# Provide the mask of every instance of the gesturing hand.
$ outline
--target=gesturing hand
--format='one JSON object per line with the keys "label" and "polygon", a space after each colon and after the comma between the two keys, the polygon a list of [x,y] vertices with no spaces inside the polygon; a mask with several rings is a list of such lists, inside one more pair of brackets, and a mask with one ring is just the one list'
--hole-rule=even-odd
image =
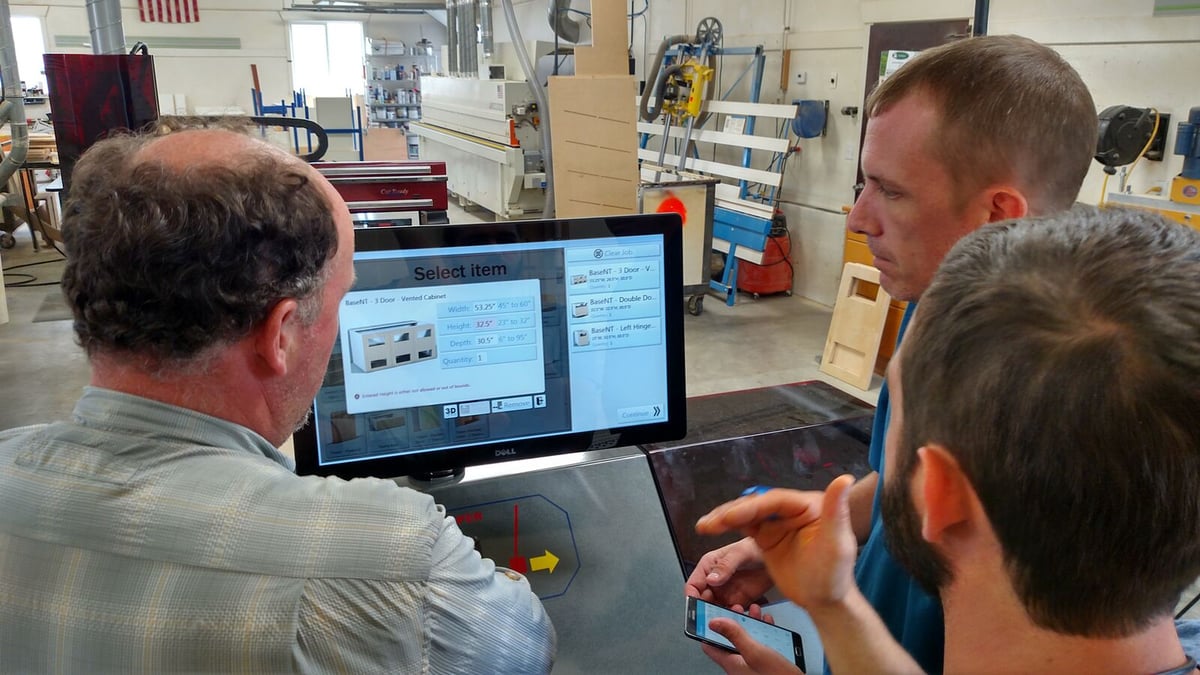
{"label": "gesturing hand", "polygon": [[783,594],[798,605],[811,609],[840,603],[854,586],[853,568],[857,545],[850,523],[848,499],[854,477],[846,475],[835,479],[823,494],[783,489],[773,489],[761,494],[743,497],[718,507],[698,521],[696,528],[700,534],[718,534],[737,529],[752,537],[760,550],[770,576]]}

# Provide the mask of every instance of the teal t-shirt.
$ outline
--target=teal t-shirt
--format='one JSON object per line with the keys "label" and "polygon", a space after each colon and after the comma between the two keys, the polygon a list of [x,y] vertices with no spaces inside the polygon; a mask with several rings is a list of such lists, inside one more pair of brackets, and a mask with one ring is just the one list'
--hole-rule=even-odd
{"label": "teal t-shirt", "polygon": [[[889,396],[886,381],[880,391],[869,450],[869,463],[880,475],[874,500],[870,536],[859,555],[856,566],[856,580],[859,587],[896,639],[914,658],[927,673],[939,673],[943,670],[944,622],[940,600],[927,594],[893,558],[887,546],[881,515],[880,503],[885,473],[884,443],[890,418]],[[897,344],[902,339],[917,303],[910,303],[901,323]]]}

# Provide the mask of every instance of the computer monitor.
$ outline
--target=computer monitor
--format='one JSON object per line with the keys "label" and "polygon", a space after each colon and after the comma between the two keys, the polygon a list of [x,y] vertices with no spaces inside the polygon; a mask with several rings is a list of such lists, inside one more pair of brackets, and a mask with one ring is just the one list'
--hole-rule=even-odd
{"label": "computer monitor", "polygon": [[683,340],[682,225],[677,214],[651,214],[559,220],[355,229],[355,283],[339,307],[340,333],[308,424],[293,437],[298,473],[319,475],[436,478],[479,464],[682,438],[686,432]]}

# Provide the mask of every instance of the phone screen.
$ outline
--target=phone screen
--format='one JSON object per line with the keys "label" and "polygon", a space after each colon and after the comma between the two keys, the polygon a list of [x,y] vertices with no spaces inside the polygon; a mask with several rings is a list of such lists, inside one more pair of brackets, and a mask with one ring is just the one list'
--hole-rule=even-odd
{"label": "phone screen", "polygon": [[711,620],[717,618],[728,618],[738,623],[755,640],[783,655],[786,659],[804,669],[803,651],[800,637],[794,632],[705,601],[688,596],[686,605],[685,632],[691,637],[734,651],[734,646],[726,638],[710,629],[708,625]]}

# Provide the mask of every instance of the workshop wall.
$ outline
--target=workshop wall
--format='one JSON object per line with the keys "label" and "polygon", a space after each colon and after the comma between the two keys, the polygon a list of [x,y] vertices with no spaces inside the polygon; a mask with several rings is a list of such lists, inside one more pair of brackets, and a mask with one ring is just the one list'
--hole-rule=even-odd
{"label": "workshop wall", "polygon": [[[693,32],[700,19],[716,15],[726,27],[726,45],[763,44],[769,53],[761,100],[787,102],[798,98],[829,99],[831,112],[828,136],[800,142],[803,151],[789,162],[780,204],[788,217],[796,266],[795,292],[825,305],[834,302],[840,275],[845,221],[839,209],[853,200],[861,118],[840,115],[842,106],[862,106],[865,50],[871,23],[972,17],[974,0],[844,0],[835,4],[819,0],[744,0],[735,4],[716,0],[652,0],[648,22],[648,48],[642,48],[642,35],[635,29],[635,55],[641,63],[651,59],[662,35]],[[1190,65],[1200,60],[1200,16],[1154,17],[1152,0],[1007,0],[990,4],[989,33],[1025,35],[1055,48],[1077,69],[1092,91],[1098,110],[1117,103],[1156,108],[1172,115],[1166,147],[1173,148],[1176,123],[1200,102],[1190,86]],[[1135,194],[1162,187],[1181,170],[1182,159],[1171,155],[1163,162],[1141,162],[1129,185]],[[1094,164],[1080,192],[1080,201],[1097,203],[1103,176],[1099,164]],[[790,62],[789,82],[780,90],[778,74],[785,52]],[[725,78],[735,78],[742,68],[726,66]],[[804,85],[797,82],[799,72],[807,75]]]}
{"label": "workshop wall", "polygon": [[[795,270],[794,292],[820,303],[832,306],[841,274],[844,233],[842,206],[852,203],[856,172],[860,118],[837,114],[843,106],[860,106],[863,97],[864,47],[867,35],[859,2],[751,0],[734,4],[717,0],[652,0],[649,21],[649,48],[639,61],[651,61],[662,36],[694,33],[701,19],[715,15],[723,24],[725,47],[764,45],[766,57],[760,100],[767,103],[788,103],[796,99],[829,99],[831,113],[826,137],[799,141],[802,151],[788,162],[779,204],[788,219]],[[748,57],[726,57],[721,68],[720,94],[726,94],[748,65]],[[730,94],[730,100],[749,100],[749,74]],[[732,149],[716,155],[718,161],[739,163],[740,153]],[[754,168],[765,168],[771,157],[763,153],[755,153]],[[784,57],[790,61],[788,82],[779,81]],[[756,130],[761,135],[776,134],[772,121]],[[797,82],[797,73],[806,73],[806,84]]]}
{"label": "workshop wall", "polygon": [[[802,152],[788,164],[781,198],[791,228],[796,271],[795,292],[823,304],[833,303],[840,275],[844,220],[839,210],[853,199],[861,118],[838,114],[844,106],[862,106],[866,40],[871,23],[972,17],[974,0],[740,0],[651,0],[649,12],[633,21],[631,39],[639,80],[663,36],[693,32],[701,18],[714,15],[724,23],[726,46],[764,45],[768,54],[762,101],[787,102],[799,98],[829,99],[831,114],[827,137],[801,141]],[[1008,0],[992,3],[988,32],[1024,34],[1058,49],[1080,72],[1093,92],[1098,110],[1117,103],[1153,107],[1172,114],[1167,147],[1173,147],[1176,123],[1200,102],[1191,92],[1190,67],[1200,59],[1200,16],[1154,17],[1152,0]],[[286,20],[363,20],[363,15],[303,14],[282,11],[282,0],[202,0],[200,22],[193,24],[141,24],[134,0],[122,0],[124,27],[127,36],[238,38],[242,45],[236,50],[153,48],[161,93],[185,93],[192,107],[251,107],[249,66],[256,63],[267,99],[281,99],[291,92]],[[12,12],[43,17],[48,51],[89,52],[89,48],[62,46],[57,38],[88,35],[86,14],[81,0],[25,0],[11,5]],[[526,40],[554,40],[546,16],[546,0],[516,0],[513,5]],[[1165,162],[1141,162],[1130,186],[1137,193],[1164,186],[1181,168],[1181,159],[1170,155]],[[1102,172],[1095,164],[1080,194],[1081,201],[1098,202]],[[722,68],[721,94],[745,68],[745,61],[730,56]],[[444,27],[423,15],[417,32],[428,29],[439,47],[445,43]],[[509,41],[501,7],[495,6],[496,41]],[[781,87],[779,75],[785,54],[789,62],[790,79]],[[370,17],[365,33],[373,36],[382,17]],[[744,99],[748,83],[742,82],[731,97]],[[802,84],[796,80],[800,72],[808,79]],[[590,40],[585,22],[583,42]]]}
{"label": "workshop wall", "polygon": [[[123,29],[127,38],[145,38],[154,57],[160,94],[185,94],[190,105],[214,108],[235,107],[248,111],[252,110],[250,64],[256,64],[267,100],[288,97],[291,89],[286,29],[278,0],[205,0],[200,3],[200,21],[189,24],[144,23],[139,20],[137,1],[122,0]],[[29,0],[11,6],[13,14],[28,14],[43,17],[47,51],[62,53],[91,53],[90,47],[79,46],[77,38],[89,36],[87,16],[82,2],[65,3],[61,0]],[[241,43],[238,49],[181,49],[156,46],[153,38],[237,38]]]}
{"label": "workshop wall", "polygon": [[[438,46],[445,43],[445,27],[427,15],[379,15],[285,12],[281,0],[203,0],[200,4],[200,21],[188,24],[144,23],[140,22],[137,1],[122,0],[122,26],[128,42],[140,38],[147,42],[155,59],[160,94],[184,94],[187,98],[189,112],[227,108],[252,111],[250,64],[256,64],[265,99],[270,102],[290,98],[292,87],[287,21],[364,21],[364,35],[414,42],[427,34]],[[87,16],[82,2],[66,3],[61,0],[28,0],[11,6],[12,14],[42,17],[48,52],[91,53],[90,47],[79,46],[79,38],[89,36]],[[156,43],[156,39],[175,38],[235,38],[241,45],[231,49],[182,49]]]}
{"label": "workshop wall", "polygon": [[[1194,87],[1194,66],[1200,59],[1200,16],[1153,16],[1154,0],[1067,0],[1051,3],[1034,0],[1008,0],[991,4],[990,33],[1018,33],[1044,43],[1059,51],[1079,72],[1091,90],[1098,111],[1115,104],[1154,108],[1171,115],[1167,138],[1167,155],[1163,162],[1141,161],[1130,180],[1130,190],[1135,194],[1169,186],[1170,180],[1182,170],[1182,158],[1172,154],[1178,122],[1186,119],[1190,107],[1200,106],[1200,96]],[[1098,203],[1103,175],[1099,164],[1094,162],[1080,193],[1080,202]],[[1109,182],[1109,190],[1116,190],[1116,176]]]}

